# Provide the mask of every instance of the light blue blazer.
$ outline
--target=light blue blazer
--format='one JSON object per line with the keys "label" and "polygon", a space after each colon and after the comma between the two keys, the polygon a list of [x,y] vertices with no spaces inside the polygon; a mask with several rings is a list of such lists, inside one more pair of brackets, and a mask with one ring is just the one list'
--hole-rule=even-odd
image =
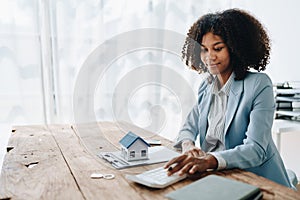
{"label": "light blue blazer", "polygon": [[[274,112],[275,108],[272,83],[269,77],[263,73],[258,73],[248,72],[244,80],[234,80],[232,83],[228,101],[225,119],[225,126],[224,130],[225,138],[225,146],[226,150],[214,153],[222,156],[225,160],[227,165],[226,169],[237,168],[244,169],[274,181],[285,186],[292,187],[289,181],[287,173],[279,153],[272,139],[271,130],[274,117]],[[199,88],[197,103],[189,114],[185,123],[178,136],[175,147],[180,147],[181,142],[186,139],[195,141],[198,135],[200,139],[200,146],[202,145],[206,135],[208,126],[208,116],[211,99],[211,88],[212,84],[208,84],[205,80]]]}

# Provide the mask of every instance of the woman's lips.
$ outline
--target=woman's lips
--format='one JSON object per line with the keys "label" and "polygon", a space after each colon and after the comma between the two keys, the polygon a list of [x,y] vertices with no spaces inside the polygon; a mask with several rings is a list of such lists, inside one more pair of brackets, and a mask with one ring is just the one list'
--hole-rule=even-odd
{"label": "woman's lips", "polygon": [[208,64],[206,65],[210,68],[217,68],[218,64]]}

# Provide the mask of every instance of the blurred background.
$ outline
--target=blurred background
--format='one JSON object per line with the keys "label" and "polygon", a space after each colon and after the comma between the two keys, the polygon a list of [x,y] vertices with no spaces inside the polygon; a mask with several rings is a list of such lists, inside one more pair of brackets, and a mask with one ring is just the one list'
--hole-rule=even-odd
{"label": "blurred background", "polygon": [[[272,49],[271,60],[266,72],[276,84],[287,81],[299,81],[298,50],[300,30],[300,23],[297,23],[300,2],[296,0],[283,1],[279,0],[193,0],[178,1],[172,0],[23,0],[0,0],[0,131],[0,167],[6,151],[6,147],[11,131],[11,127],[15,125],[66,123],[74,123],[73,97],[74,89],[78,75],[85,61],[94,50],[108,40],[126,32],[139,29],[152,28],[173,31],[184,36],[192,24],[202,15],[208,12],[220,11],[229,8],[239,8],[247,10],[258,18],[266,28],[272,41]],[[127,120],[141,127],[159,134],[169,139],[174,139],[184,120],[185,116],[195,101],[197,89],[204,77],[197,74],[186,68],[180,59],[180,52],[171,53],[154,50],[140,49],[129,53],[112,61],[109,68],[99,82],[94,94],[94,111],[96,120],[114,120],[123,112],[127,112]],[[131,87],[125,102],[119,102],[115,111],[112,102],[116,95],[115,89],[119,86],[123,77],[142,66],[154,64],[164,66],[173,70],[182,82],[176,81],[172,82],[163,80],[166,76],[157,69],[155,82],[162,82],[164,87],[158,84],[138,85]],[[300,141],[298,133],[290,133],[287,138],[283,138],[282,152],[287,166],[294,169],[300,175],[300,163],[295,160],[297,147]],[[162,40],[161,36],[157,34],[157,40]],[[147,74],[140,75],[146,78]]]}

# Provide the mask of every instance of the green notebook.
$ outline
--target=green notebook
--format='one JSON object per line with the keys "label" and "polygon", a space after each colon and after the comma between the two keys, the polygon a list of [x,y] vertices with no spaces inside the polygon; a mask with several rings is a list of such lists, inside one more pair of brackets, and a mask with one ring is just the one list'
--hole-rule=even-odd
{"label": "green notebook", "polygon": [[215,175],[210,175],[201,179],[179,189],[174,191],[167,194],[166,197],[173,200],[220,200],[218,199],[227,200],[238,200],[236,199],[245,200],[253,200],[260,199],[262,196],[260,189],[252,185],[247,184],[239,181],[233,180],[219,176]]}

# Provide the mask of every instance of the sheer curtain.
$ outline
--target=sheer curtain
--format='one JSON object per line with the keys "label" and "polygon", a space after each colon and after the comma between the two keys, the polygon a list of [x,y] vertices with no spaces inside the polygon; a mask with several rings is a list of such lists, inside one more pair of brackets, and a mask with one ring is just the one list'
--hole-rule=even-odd
{"label": "sheer curtain", "polygon": [[[9,124],[12,123],[18,124],[29,123],[44,123],[44,113],[42,89],[41,85],[42,81],[41,70],[41,49],[40,40],[39,15],[39,7],[36,1],[5,1],[5,4],[0,6],[0,20],[1,18],[0,31],[1,36],[0,39],[0,60],[1,64],[0,71],[1,80],[0,89],[1,101],[0,105],[2,114],[0,119],[1,123]],[[3,0],[0,4],[4,4]]]}
{"label": "sheer curtain", "polygon": [[[196,91],[202,77],[187,69],[180,60],[180,49],[176,49],[183,41],[174,41],[177,47],[173,49],[170,34],[177,37],[184,38],[189,27],[199,16],[208,11],[222,9],[232,6],[231,1],[215,0],[166,1],[150,0],[89,0],[85,1],[77,0],[1,0],[0,5],[0,97],[0,105],[1,109],[0,122],[1,135],[0,140],[1,149],[0,153],[1,163],[12,125],[29,124],[75,123],[74,92],[83,68],[98,48],[121,37],[126,33],[131,32],[129,40],[134,43],[136,31],[145,30],[153,31],[154,35],[137,36],[137,40],[150,44],[147,37],[154,41],[158,41],[159,47],[130,49],[118,57],[113,58],[103,72],[96,81],[94,90],[90,94],[93,104],[87,106],[92,108],[94,120],[125,120],[171,139],[175,137],[187,113],[196,100]],[[108,45],[107,50],[112,55],[126,47],[126,40],[122,39],[121,44]],[[89,89],[87,82],[80,83]],[[98,68],[95,62],[93,70]]]}
{"label": "sheer curtain", "polygon": [[[201,15],[211,10],[215,10],[231,6],[231,1],[191,1],[183,2],[146,0],[148,1],[130,1],[91,1],[87,2],[75,1],[51,1],[50,6],[52,15],[50,19],[52,25],[54,41],[54,54],[59,53],[54,67],[56,71],[57,83],[57,92],[58,98],[57,105],[59,120],[68,122],[74,118],[74,111],[70,103],[78,75],[85,61],[95,49],[112,38],[118,38],[129,31],[150,28],[175,31],[184,37],[190,25]],[[187,69],[179,59],[180,49],[174,54],[165,51],[166,44],[162,44],[161,50],[150,50],[146,48],[133,49],[128,48],[124,55],[113,59],[98,80],[96,91],[91,91],[91,95],[94,100],[88,105],[93,107],[96,120],[125,120],[169,138],[173,140],[185,117],[196,99],[195,93],[202,78]],[[113,54],[122,48],[123,43],[127,42],[131,45],[129,41],[122,41],[115,46],[115,50],[108,47],[106,50]],[[147,36],[130,35],[128,40],[147,40]],[[158,35],[152,40],[168,40],[162,35]],[[169,78],[168,72],[178,77]]]}
{"label": "sheer curtain", "polygon": [[[1,36],[0,60],[1,64],[0,73],[2,83],[0,87],[1,103],[1,114],[0,123],[9,125],[52,123],[74,123],[73,94],[78,75],[84,63],[92,52],[106,41],[130,31],[148,28],[173,31],[184,36],[190,26],[199,16],[208,11],[230,6],[230,1],[179,1],[131,0],[125,1],[109,0],[91,0],[87,1],[73,0],[14,0],[1,2],[0,22]],[[138,125],[166,136],[173,139],[182,123],[184,116],[195,101],[198,83],[202,80],[198,75],[186,69],[179,59],[180,52],[170,53],[164,50],[163,44],[161,50],[147,49],[132,50],[119,58],[112,60],[104,75],[99,79],[93,95],[94,101],[94,109],[96,120],[123,120],[117,116],[126,116],[124,120],[128,120]],[[114,90],[118,88],[124,77],[128,79],[130,72],[137,73],[140,67],[148,67],[143,74],[138,75],[140,80],[147,79],[145,83],[139,82],[132,86],[128,81],[122,89],[126,90],[126,99],[120,97]],[[162,73],[172,73],[179,79],[183,80],[186,85],[172,81],[167,74]],[[157,35],[157,40],[164,40],[163,36]],[[194,91],[192,98],[186,90]],[[149,73],[154,77],[149,79]],[[116,102],[113,98],[121,99]],[[113,53],[114,49],[107,49]]]}

